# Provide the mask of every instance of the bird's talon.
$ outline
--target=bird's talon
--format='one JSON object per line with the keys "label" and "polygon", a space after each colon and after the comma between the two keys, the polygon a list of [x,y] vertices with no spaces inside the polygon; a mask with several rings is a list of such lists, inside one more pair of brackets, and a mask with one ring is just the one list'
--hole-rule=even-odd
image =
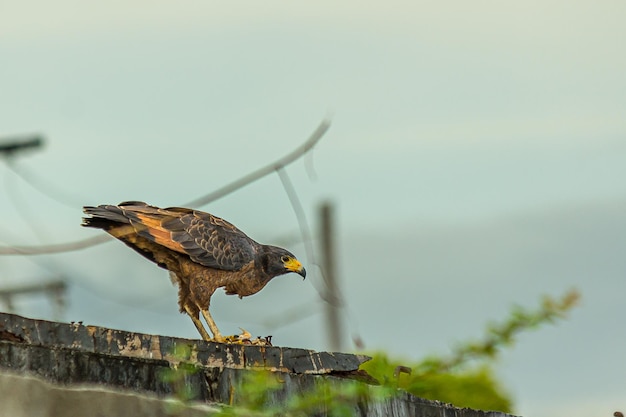
{"label": "bird's talon", "polygon": [[272,346],[271,341],[271,336],[263,337],[259,337],[253,338],[251,333],[240,327],[242,333],[238,335],[221,336],[218,338],[214,338],[209,341],[214,342],[228,344],[247,345],[262,346]]}
{"label": "bird's talon", "polygon": [[240,327],[239,328],[242,332],[238,337],[238,339],[242,341],[249,340],[253,337],[252,336],[251,333]]}

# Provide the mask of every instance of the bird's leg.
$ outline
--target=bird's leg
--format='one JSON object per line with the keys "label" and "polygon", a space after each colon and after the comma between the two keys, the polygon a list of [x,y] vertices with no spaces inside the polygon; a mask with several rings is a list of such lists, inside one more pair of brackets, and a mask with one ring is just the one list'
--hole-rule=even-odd
{"label": "bird's leg", "polygon": [[198,316],[198,314],[197,310],[195,311],[187,305],[185,305],[184,308],[187,313],[191,319],[195,326],[199,332],[203,340],[207,341],[211,341],[211,338],[204,327]]}
{"label": "bird's leg", "polygon": [[214,340],[219,342],[223,342],[224,340],[223,336],[221,334],[218,329],[216,324],[211,315],[208,309],[200,309],[200,310],[208,325],[210,330],[213,334]]}

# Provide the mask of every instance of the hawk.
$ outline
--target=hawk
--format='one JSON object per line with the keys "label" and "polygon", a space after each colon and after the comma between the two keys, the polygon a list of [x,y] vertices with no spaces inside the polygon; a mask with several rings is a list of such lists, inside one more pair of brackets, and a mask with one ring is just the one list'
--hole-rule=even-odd
{"label": "hawk", "polygon": [[[283,248],[258,243],[229,222],[211,214],[196,210],[176,207],[160,208],[136,200],[113,205],[87,206],[82,209],[88,217],[83,218],[83,226],[102,229],[162,268],[169,270],[174,282],[178,283],[180,312],[188,314],[203,339],[225,342],[209,312],[210,298],[218,288],[224,287],[226,294],[237,294],[240,298],[257,293],[274,277],[293,272],[305,277],[307,272],[293,254]],[[200,312],[214,337],[210,337],[199,318]]]}

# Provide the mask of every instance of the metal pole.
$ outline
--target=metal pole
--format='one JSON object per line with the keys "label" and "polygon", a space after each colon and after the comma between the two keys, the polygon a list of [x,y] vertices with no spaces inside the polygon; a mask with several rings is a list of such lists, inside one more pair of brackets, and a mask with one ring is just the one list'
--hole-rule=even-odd
{"label": "metal pole", "polygon": [[13,156],[17,153],[21,152],[25,150],[42,147],[43,143],[43,137],[39,135],[24,135],[20,136],[4,137],[0,138],[0,154],[3,154],[8,157]]}
{"label": "metal pole", "polygon": [[55,304],[53,305],[54,313],[53,315],[55,319],[60,319],[63,312],[65,295],[67,290],[67,284],[62,278],[51,281],[40,283],[22,285],[10,288],[0,288],[0,299],[5,305],[8,312],[12,313],[15,311],[13,301],[14,297],[22,295],[30,295],[34,293],[43,293],[51,298],[51,301]]}
{"label": "metal pole", "polygon": [[324,202],[320,207],[321,239],[322,269],[323,275],[326,285],[327,296],[326,311],[327,333],[329,348],[333,351],[341,351],[342,347],[342,337],[340,318],[340,299],[337,279],[334,215],[334,209],[332,204],[328,202]]}

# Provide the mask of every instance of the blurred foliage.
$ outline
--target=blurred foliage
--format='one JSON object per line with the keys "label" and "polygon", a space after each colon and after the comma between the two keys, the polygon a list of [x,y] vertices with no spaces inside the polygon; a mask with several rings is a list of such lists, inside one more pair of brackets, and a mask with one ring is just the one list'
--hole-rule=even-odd
{"label": "blurred foliage", "polygon": [[173,416],[183,414],[188,403],[197,397],[199,388],[190,382],[190,378],[197,373],[202,372],[202,368],[197,365],[190,363],[192,351],[190,345],[180,344],[175,345],[169,361],[171,368],[162,370],[158,377],[163,382],[171,385],[173,393],[173,401],[168,406],[168,414]]}
{"label": "blurred foliage", "polygon": [[410,393],[418,397],[450,403],[456,406],[484,410],[502,411],[508,413],[512,412],[512,399],[503,389],[493,374],[491,367],[484,365],[463,370],[434,372],[427,373],[413,372],[409,374],[402,372],[397,373],[398,366],[413,370],[420,368],[421,363],[409,364],[404,361],[389,358],[385,353],[378,352],[373,355],[372,360],[365,363],[360,367],[380,381],[386,386],[394,386]]}
{"label": "blurred foliage", "polygon": [[[404,361],[391,359],[384,353],[380,352],[373,354],[373,359],[360,367],[385,385],[394,386],[405,390],[419,397],[447,402],[460,407],[508,412],[512,412],[512,400],[495,376],[492,367],[499,351],[513,344],[516,336],[521,332],[530,330],[564,317],[579,301],[580,295],[576,290],[570,290],[559,299],[544,296],[538,308],[532,311],[515,305],[507,318],[503,322],[489,324],[484,339],[457,344],[448,356],[430,356],[421,361],[408,364]],[[409,374],[400,370],[411,370]]]}
{"label": "blurred foliage", "polygon": [[284,401],[276,401],[282,395],[277,392],[283,389],[284,381],[280,379],[283,375],[265,371],[256,371],[245,374],[242,381],[232,390],[231,406],[225,406],[215,416],[226,417],[303,417],[322,414],[332,417],[350,417],[356,414],[357,400],[375,402],[391,398],[397,390],[390,387],[374,387],[353,380],[345,379],[338,380],[325,377],[318,377],[313,387],[296,394],[288,395]]}

